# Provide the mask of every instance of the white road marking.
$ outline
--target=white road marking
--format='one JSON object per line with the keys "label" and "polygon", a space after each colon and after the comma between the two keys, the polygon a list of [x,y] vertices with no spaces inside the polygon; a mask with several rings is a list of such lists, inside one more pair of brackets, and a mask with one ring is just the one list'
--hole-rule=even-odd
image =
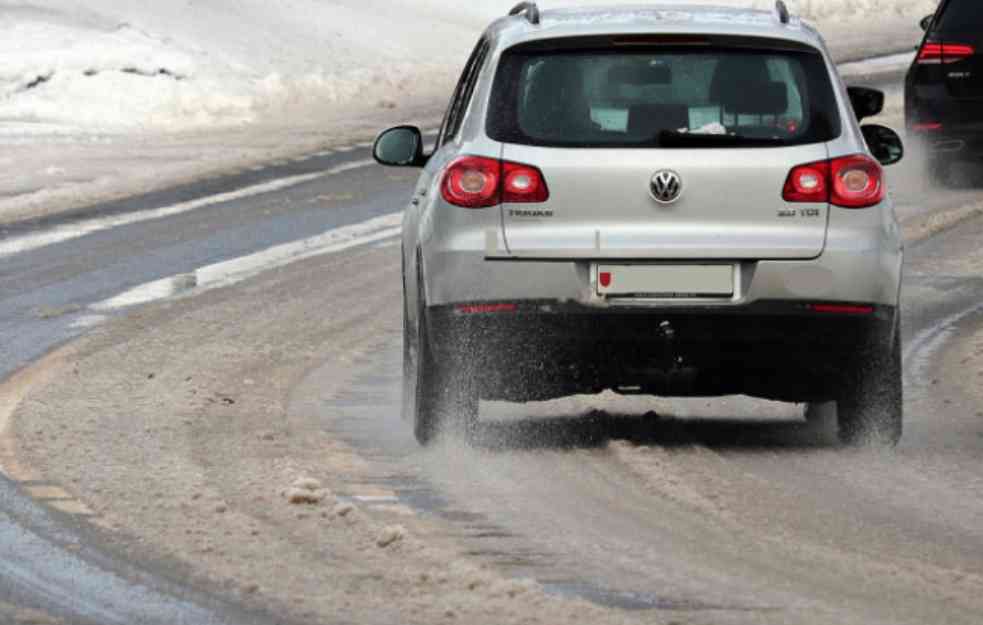
{"label": "white road marking", "polygon": [[255,185],[234,191],[205,197],[165,207],[139,212],[100,218],[95,218],[56,227],[45,231],[17,236],[0,242],[0,258],[63,242],[113,228],[172,216],[209,206],[283,190],[322,178],[365,167],[375,164],[373,160],[361,160],[348,163],[320,172],[293,176]]}
{"label": "white road marking", "polygon": [[398,496],[394,495],[356,495],[351,498],[357,502],[365,504],[390,504],[399,502]]}
{"label": "white road marking", "polygon": [[275,246],[255,253],[202,267],[193,273],[171,276],[141,285],[111,298],[94,304],[89,307],[92,311],[107,312],[185,294],[196,295],[212,289],[233,285],[265,271],[311,257],[339,252],[355,247],[397,237],[401,233],[402,213],[392,213],[363,222],[333,229],[312,237]]}
{"label": "white road marking", "polygon": [[87,329],[95,327],[106,321],[107,317],[103,315],[84,315],[74,320],[70,325],[70,329]]}

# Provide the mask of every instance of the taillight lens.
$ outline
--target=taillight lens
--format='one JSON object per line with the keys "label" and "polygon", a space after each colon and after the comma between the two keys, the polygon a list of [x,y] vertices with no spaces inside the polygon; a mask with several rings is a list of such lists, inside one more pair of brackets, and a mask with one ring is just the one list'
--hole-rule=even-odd
{"label": "taillight lens", "polygon": [[499,205],[501,168],[499,160],[481,157],[467,156],[456,159],[446,169],[442,185],[442,195],[447,202],[457,206],[469,208],[479,208]]}
{"label": "taillight lens", "polygon": [[974,46],[965,44],[953,43],[926,42],[920,50],[917,59],[917,63],[926,65],[937,64],[948,64],[958,62],[974,55],[975,51]]}
{"label": "taillight lens", "polygon": [[503,203],[541,203],[549,199],[549,193],[545,181],[539,169],[531,166],[508,162],[503,162]]}
{"label": "taillight lens", "polygon": [[792,170],[785,185],[783,196],[786,201],[791,202],[816,203],[829,203],[829,162],[818,162],[797,167]]}
{"label": "taillight lens", "polygon": [[866,155],[855,155],[798,166],[790,172],[783,191],[783,197],[787,202],[806,203],[826,203],[845,208],[864,208],[873,206],[883,201],[886,193],[884,186],[882,167],[875,161]]}
{"label": "taillight lens", "polygon": [[453,205],[468,208],[481,208],[495,206],[502,203],[536,203],[545,202],[549,196],[548,188],[540,170],[533,166],[474,156],[464,156],[453,161],[445,171],[441,187],[443,199]]}
{"label": "taillight lens", "polygon": [[837,206],[848,208],[863,208],[873,206],[881,202],[885,196],[882,168],[877,162],[865,155],[856,155],[833,160],[831,165],[832,183],[831,203]]}

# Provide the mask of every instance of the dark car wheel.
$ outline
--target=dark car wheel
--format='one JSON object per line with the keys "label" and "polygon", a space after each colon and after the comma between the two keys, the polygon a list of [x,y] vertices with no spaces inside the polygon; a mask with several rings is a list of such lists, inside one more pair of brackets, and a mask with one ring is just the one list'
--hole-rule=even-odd
{"label": "dark car wheel", "polygon": [[861,350],[850,375],[837,402],[840,441],[848,445],[868,445],[895,446],[900,441],[903,431],[903,400],[902,363],[900,335],[898,331],[889,347],[879,346]]}
{"label": "dark car wheel", "polygon": [[404,410],[412,409],[415,437],[422,446],[430,445],[443,433],[448,432],[470,440],[473,436],[477,425],[478,409],[478,395],[471,369],[466,362],[463,338],[446,329],[434,328],[428,314],[421,287],[418,299],[418,312],[415,333],[404,323],[404,353]]}

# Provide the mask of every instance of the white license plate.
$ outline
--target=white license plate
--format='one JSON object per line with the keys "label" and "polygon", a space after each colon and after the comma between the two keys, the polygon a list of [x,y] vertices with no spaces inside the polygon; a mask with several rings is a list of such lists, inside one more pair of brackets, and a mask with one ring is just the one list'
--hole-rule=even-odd
{"label": "white license plate", "polygon": [[603,296],[619,296],[681,298],[732,297],[735,291],[735,267],[731,265],[597,265],[596,272],[598,293]]}

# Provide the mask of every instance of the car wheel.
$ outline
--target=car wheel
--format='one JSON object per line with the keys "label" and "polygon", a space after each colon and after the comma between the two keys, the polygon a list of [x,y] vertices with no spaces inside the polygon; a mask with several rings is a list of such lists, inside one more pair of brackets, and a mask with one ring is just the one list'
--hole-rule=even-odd
{"label": "car wheel", "polygon": [[[404,393],[412,394],[415,438],[422,445],[427,446],[433,443],[442,433],[447,432],[461,436],[470,442],[476,430],[478,414],[478,395],[472,372],[464,356],[466,352],[463,339],[448,331],[433,332],[433,323],[429,318],[421,287],[420,292],[415,338],[408,352],[404,349]],[[409,329],[405,329],[406,334],[410,335]]]}
{"label": "car wheel", "polygon": [[404,294],[403,299],[403,337],[402,372],[401,416],[404,421],[415,421],[416,416],[416,372],[419,346],[415,334],[411,329],[408,312],[408,302]]}
{"label": "car wheel", "polygon": [[903,394],[900,334],[897,330],[890,347],[877,347],[861,351],[852,372],[837,403],[839,434],[841,441],[848,445],[868,445],[895,446],[900,441],[903,431]]}

